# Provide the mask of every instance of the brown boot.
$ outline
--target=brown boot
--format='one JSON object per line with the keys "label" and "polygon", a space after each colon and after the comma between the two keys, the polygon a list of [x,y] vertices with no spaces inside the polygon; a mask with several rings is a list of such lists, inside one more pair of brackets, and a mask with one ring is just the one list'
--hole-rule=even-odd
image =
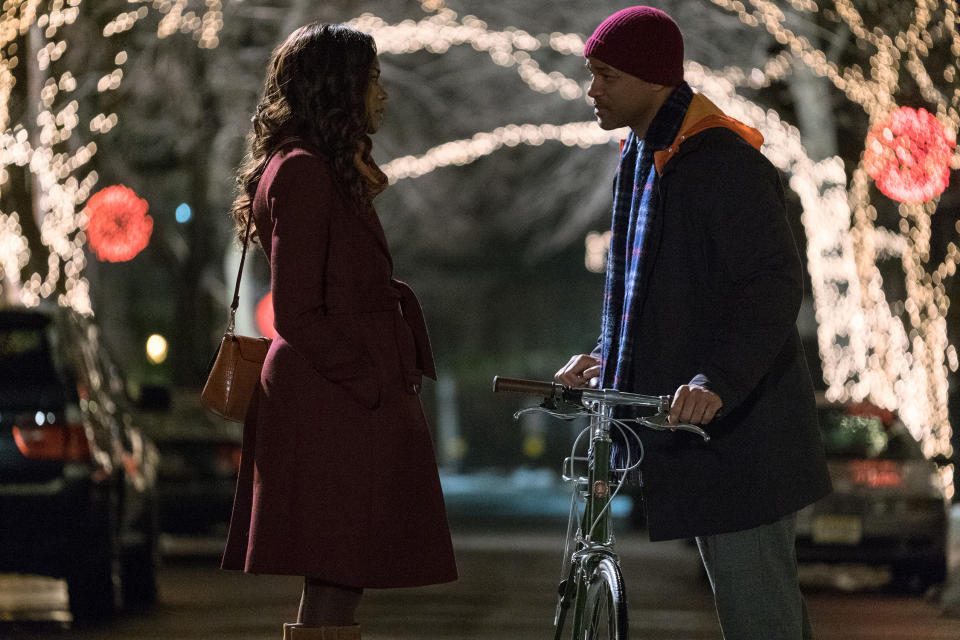
{"label": "brown boot", "polygon": [[306,626],[302,623],[285,623],[283,627],[283,640],[361,640],[360,626],[356,624],[347,626]]}

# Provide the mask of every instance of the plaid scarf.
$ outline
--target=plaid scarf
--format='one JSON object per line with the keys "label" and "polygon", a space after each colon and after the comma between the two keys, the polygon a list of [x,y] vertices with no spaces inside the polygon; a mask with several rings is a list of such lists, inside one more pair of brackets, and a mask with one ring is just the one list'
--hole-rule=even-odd
{"label": "plaid scarf", "polygon": [[603,369],[602,380],[604,387],[632,391],[636,325],[643,301],[640,295],[640,280],[649,246],[649,231],[659,207],[659,193],[656,187],[657,175],[654,169],[654,152],[665,148],[675,139],[693,95],[689,85],[683,81],[671,94],[658,111],[644,138],[640,139],[631,131],[622,150],[614,187],[614,201],[609,252],[607,265],[601,339]]}

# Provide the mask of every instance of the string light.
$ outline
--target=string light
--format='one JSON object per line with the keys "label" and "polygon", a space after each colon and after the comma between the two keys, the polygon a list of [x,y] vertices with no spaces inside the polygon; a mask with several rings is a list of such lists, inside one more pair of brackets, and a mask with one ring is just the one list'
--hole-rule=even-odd
{"label": "string light", "polygon": [[[823,369],[831,400],[868,400],[898,413],[929,454],[951,452],[946,408],[947,371],[959,366],[956,349],[946,341],[946,279],[955,275],[960,257],[956,239],[949,243],[943,262],[929,265],[931,223],[938,195],[924,201],[900,203],[900,227],[890,230],[878,225],[871,187],[873,142],[866,140],[862,162],[847,175],[840,157],[813,162],[804,150],[799,132],[776,115],[737,95],[738,87],[758,89],[782,80],[801,64],[831,82],[849,100],[862,108],[875,126],[900,108],[895,99],[904,74],[914,83],[949,141],[960,127],[960,89],[957,70],[960,48],[956,0],[916,0],[909,26],[895,35],[867,25],[852,0],[835,0],[828,9],[811,0],[787,0],[795,12],[818,13],[846,25],[857,42],[873,51],[866,68],[836,63],[805,37],[786,27],[786,14],[772,0],[710,0],[748,26],[765,29],[784,49],[759,68],[710,70],[690,61],[686,67],[686,79],[731,115],[761,129],[766,139],[764,153],[789,176],[789,185],[801,201]],[[0,26],[0,189],[9,180],[8,167],[29,167],[41,186],[42,235],[53,256],[46,275],[29,273],[22,284],[17,280],[30,255],[19,221],[24,212],[0,212],[0,265],[7,282],[21,285],[23,301],[35,300],[51,290],[62,268],[68,292],[62,302],[89,309],[82,248],[85,238],[77,208],[87,199],[98,178],[86,167],[97,148],[91,139],[71,155],[52,150],[82,130],[99,136],[116,126],[116,114],[97,114],[83,128],[67,95],[75,90],[76,81],[66,72],[44,86],[38,123],[12,123],[7,107],[13,87],[13,70],[24,61],[16,42],[36,22],[48,41],[36,59],[49,70],[63,57],[67,40],[56,38],[62,26],[74,22],[81,0],[52,0],[46,12],[38,12],[39,3],[4,3]],[[391,24],[366,13],[349,24],[374,35],[381,52],[399,55],[423,50],[440,55],[455,46],[467,45],[487,54],[493,63],[513,69],[531,90],[571,100],[585,99],[581,83],[558,72],[544,70],[533,56],[543,48],[567,56],[582,56],[583,35],[562,33],[534,34],[515,28],[492,30],[476,16],[459,17],[440,0],[421,0],[424,19]],[[419,177],[437,168],[470,163],[505,146],[558,142],[570,146],[605,145],[625,132],[605,132],[589,121],[552,125],[533,123],[510,125],[439,145],[419,156],[403,156],[383,165],[392,182]],[[191,34],[201,47],[216,48],[223,23],[222,0],[206,0],[203,14],[187,10],[187,0],[128,0],[129,9],[107,24],[105,37],[128,30],[155,10],[160,16],[157,36],[163,38],[178,32]],[[888,301],[878,263],[893,258],[903,265],[905,299]],[[116,89],[123,80],[124,54],[97,87],[104,92]],[[942,70],[928,70],[930,52],[949,47],[951,62]],[[956,147],[947,156],[951,167],[960,168]],[[36,141],[27,134],[38,130]]]}
{"label": "string light", "polygon": [[[931,34],[949,41],[954,58],[960,57],[956,0],[944,4],[936,21],[933,0],[920,0],[915,7],[913,24],[893,38],[877,28],[868,28],[851,0],[836,0],[832,18],[845,23],[857,40],[874,49],[867,72],[857,65],[841,67],[806,38],[785,27],[785,13],[769,0],[710,0],[749,26],[765,28],[785,49],[759,69],[728,68],[715,73],[693,62],[686,65],[686,79],[728,113],[760,129],[766,138],[764,153],[790,176],[790,185],[801,200],[823,367],[829,399],[869,401],[898,412],[929,455],[951,452],[950,429],[946,414],[947,366],[957,370],[957,350],[947,343],[945,315],[949,306],[943,281],[956,273],[960,250],[951,242],[943,263],[929,266],[930,221],[943,180],[921,178],[913,182],[936,185],[919,195],[925,202],[900,205],[902,226],[894,231],[878,226],[866,167],[871,156],[865,149],[864,160],[849,178],[839,157],[814,163],[806,154],[798,131],[780,120],[775,112],[765,111],[736,95],[737,87],[761,88],[786,77],[801,63],[828,80],[877,122],[900,108],[895,99],[904,72],[910,75],[932,106],[948,147],[959,125],[960,88],[939,90],[924,64],[934,44]],[[424,20],[392,26],[373,16],[361,16],[353,25],[373,33],[382,51],[399,54],[422,50],[440,52],[463,43],[488,53],[495,63],[514,68],[533,91],[554,92],[569,100],[582,96],[582,91],[560,91],[575,81],[530,65],[530,52],[545,46],[565,55],[581,55],[583,38],[575,34],[531,35],[513,30],[489,31],[481,20],[468,16],[461,20],[441,2],[421,2],[425,11],[435,14]],[[536,144],[559,137],[544,134],[543,125],[529,124],[506,127],[440,145],[420,156],[400,158],[386,165],[392,181],[419,176],[436,168],[471,162],[509,143]],[[907,299],[887,301],[878,262],[891,258],[901,260]],[[587,123],[572,123],[549,130],[555,132],[567,127],[582,144],[603,144],[623,133],[602,134]],[[942,149],[934,158],[942,178],[945,161],[953,168],[959,166],[955,149],[945,154]],[[812,13],[821,9],[813,0],[791,0],[794,10]],[[956,82],[956,59],[941,76],[949,83]],[[947,486],[952,479],[949,467],[942,475]],[[593,269],[597,252],[591,251]]]}
{"label": "string light", "polygon": [[[81,122],[79,103],[73,96],[78,82],[70,70],[56,71],[70,45],[61,30],[76,21],[83,0],[51,0],[47,2],[3,2],[0,6],[0,189],[8,188],[11,170],[29,171],[36,197],[31,211],[0,211],[0,290],[8,300],[34,306],[47,297],[85,314],[92,314],[88,281],[84,278],[87,218],[83,214],[83,204],[87,202],[99,178],[89,165],[97,150],[95,138],[112,130],[118,124],[118,114],[98,114],[86,122]],[[102,33],[106,38],[129,30],[155,10],[161,17],[158,38],[180,31],[192,34],[200,47],[216,48],[222,23],[222,0],[205,0],[203,15],[182,11],[186,0],[128,0],[128,5],[137,5],[107,21]],[[33,65],[29,72],[43,78],[34,120],[13,121],[9,106],[16,83],[14,71],[23,64]],[[23,233],[22,216],[37,217],[40,240],[50,255],[41,272],[23,273],[31,258],[31,248]],[[98,92],[116,91],[123,79],[127,53],[123,50],[114,57],[115,68],[98,79]],[[31,52],[23,41],[31,28],[39,29],[44,41],[38,50]],[[90,241],[96,244],[96,233],[93,229]]]}
{"label": "string light", "polygon": [[468,44],[476,50],[486,52],[495,64],[506,67],[515,67],[520,78],[534,91],[547,94],[558,93],[565,99],[574,99],[585,95],[578,82],[558,72],[544,72],[529,53],[545,46],[564,55],[582,55],[584,40],[580,35],[556,33],[534,36],[525,31],[512,28],[502,31],[490,31],[485,22],[473,16],[465,16],[461,21],[456,13],[440,4],[435,10],[435,14],[418,22],[406,21],[393,25],[372,14],[366,13],[348,23],[352,27],[373,35],[380,53],[406,54],[424,50],[434,53],[443,53],[453,46]]}
{"label": "string light", "polygon": [[609,246],[612,233],[609,230],[601,233],[595,232],[589,232],[585,239],[585,266],[587,270],[596,273],[601,273],[605,272]]}
{"label": "string light", "polygon": [[505,146],[511,147],[521,145],[539,146],[548,141],[558,141],[567,146],[587,147],[608,142],[624,136],[626,130],[603,131],[592,121],[555,125],[513,124],[498,128],[490,132],[480,132],[470,138],[448,142],[435,147],[420,156],[404,156],[385,164],[382,168],[392,183],[404,178],[416,178],[441,167],[468,164]]}
{"label": "string light", "polygon": [[[792,173],[791,186],[804,199],[804,223],[808,244],[808,260],[819,326],[818,337],[829,398],[867,400],[899,412],[906,425],[920,440],[927,455],[952,453],[947,407],[947,372],[958,368],[956,349],[947,343],[946,316],[949,304],[943,280],[955,274],[960,253],[952,241],[941,265],[929,265],[931,217],[942,189],[946,163],[957,169],[955,134],[960,125],[955,69],[960,52],[956,1],[918,0],[913,7],[912,24],[892,38],[877,27],[869,30],[851,0],[835,0],[835,18],[845,23],[858,41],[874,49],[868,74],[855,64],[842,69],[805,39],[784,27],[785,16],[768,0],[750,0],[753,9],[748,13],[729,0],[710,0],[750,24],[762,24],[792,55],[828,80],[868,114],[872,123],[883,123],[891,113],[904,113],[895,100],[903,72],[909,74],[925,100],[935,107],[937,126],[926,118],[925,141],[934,132],[942,132],[940,151],[934,151],[933,166],[897,188],[881,178],[877,185],[896,199],[919,200],[899,205],[901,223],[895,231],[877,225],[877,211],[871,200],[869,174],[883,175],[886,142],[905,159],[909,148],[894,145],[894,127],[877,124],[866,142],[862,161],[847,181],[838,158],[823,162],[823,169],[833,166],[828,181],[809,181],[810,174]],[[878,262],[897,257],[903,266],[905,300],[887,300]],[[939,90],[925,64],[936,38],[944,49],[948,44],[953,58],[941,76],[953,90]],[[952,469],[948,466],[941,475],[948,492],[952,493]],[[809,206],[822,199],[822,208]]]}

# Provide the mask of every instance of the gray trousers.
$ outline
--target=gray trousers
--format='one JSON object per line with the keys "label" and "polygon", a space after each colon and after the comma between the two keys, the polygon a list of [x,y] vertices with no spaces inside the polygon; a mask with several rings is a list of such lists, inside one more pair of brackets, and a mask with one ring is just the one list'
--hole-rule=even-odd
{"label": "gray trousers", "polygon": [[803,597],[799,589],[795,551],[796,514],[791,514],[776,522],[747,530],[695,538],[713,591],[724,640],[810,640],[814,638]]}

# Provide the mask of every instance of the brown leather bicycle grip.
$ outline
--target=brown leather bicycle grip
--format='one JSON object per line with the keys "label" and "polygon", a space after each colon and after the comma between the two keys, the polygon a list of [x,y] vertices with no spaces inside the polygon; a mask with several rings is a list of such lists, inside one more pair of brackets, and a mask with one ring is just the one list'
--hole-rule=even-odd
{"label": "brown leather bicycle grip", "polygon": [[551,382],[520,379],[495,376],[493,380],[493,391],[498,392],[517,393],[535,396],[548,397],[552,396],[561,385]]}

